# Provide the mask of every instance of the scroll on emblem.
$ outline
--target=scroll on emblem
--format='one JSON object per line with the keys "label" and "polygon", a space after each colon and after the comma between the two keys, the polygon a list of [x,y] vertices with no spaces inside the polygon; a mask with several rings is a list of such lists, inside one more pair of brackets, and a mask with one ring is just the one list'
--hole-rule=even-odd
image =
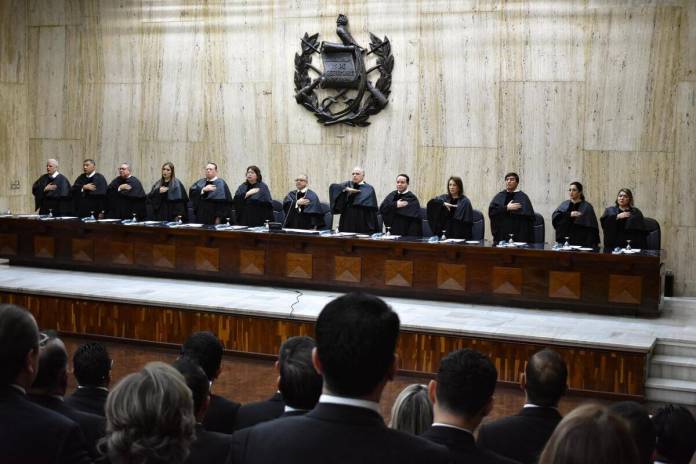
{"label": "scroll on emblem", "polygon": [[[306,32],[301,39],[301,53],[295,55],[295,100],[314,114],[322,125],[344,124],[363,127],[370,124],[368,120],[370,116],[378,113],[387,105],[390,92],[394,61],[389,40],[385,35],[383,41],[370,32],[369,50],[359,45],[350,32],[347,17],[341,13],[337,19],[336,32],[341,42],[318,42],[319,33],[309,36]],[[320,55],[323,69],[319,69],[311,62],[315,53]],[[371,76],[377,77],[376,83],[372,84]],[[366,62],[374,61],[368,69]]]}

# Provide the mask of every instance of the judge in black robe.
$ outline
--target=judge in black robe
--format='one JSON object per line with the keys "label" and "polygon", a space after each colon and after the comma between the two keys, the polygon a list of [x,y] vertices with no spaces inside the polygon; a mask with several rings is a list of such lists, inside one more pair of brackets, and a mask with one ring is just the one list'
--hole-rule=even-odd
{"label": "judge in black robe", "polygon": [[511,233],[514,241],[519,242],[532,242],[534,238],[533,229],[535,215],[531,201],[526,194],[521,191],[516,190],[519,182],[519,176],[515,173],[509,173],[505,175],[506,190],[500,192],[494,197],[489,206],[489,215],[494,242],[508,241]]}
{"label": "judge in black robe", "polygon": [[296,190],[288,193],[283,202],[283,207],[285,214],[284,228],[307,229],[320,229],[324,227],[324,217],[318,196],[312,190],[308,189],[308,180],[306,175],[302,174],[295,179],[296,185]]}
{"label": "judge in black robe", "polygon": [[399,174],[396,179],[396,190],[388,194],[381,204],[379,211],[383,218],[384,224],[392,235],[422,237],[422,221],[420,204],[418,199],[412,192],[408,191],[410,180],[406,174]]}
{"label": "judge in black robe", "polygon": [[191,200],[196,218],[196,222],[209,225],[216,224],[225,223],[228,218],[232,218],[232,195],[225,181],[217,177],[218,169],[216,163],[207,163],[205,170],[205,177],[199,180],[192,185],[189,191],[189,195]]}
{"label": "judge in black robe", "polygon": [[266,221],[273,222],[273,211],[272,198],[268,186],[262,182],[262,177],[259,167],[251,165],[247,168],[246,175],[246,181],[239,186],[234,195],[234,201],[237,218],[237,222],[241,225],[253,227],[264,225]]}
{"label": "judge in black robe", "polygon": [[577,182],[570,183],[569,192],[570,199],[565,201],[553,212],[552,219],[552,223],[556,233],[556,242],[565,244],[566,239],[570,245],[577,245],[594,248],[598,246],[599,242],[599,231],[598,222],[592,205],[584,199],[582,183]]}
{"label": "judge in black robe", "polygon": [[107,218],[114,219],[133,219],[134,215],[137,220],[141,220],[145,219],[146,213],[146,195],[141,183],[137,178],[131,175],[131,170],[128,163],[124,163],[119,166],[119,176],[114,179],[109,185],[107,189]]}
{"label": "judge in black robe", "polygon": [[470,201],[463,193],[463,185],[461,177],[453,176],[448,179],[448,193],[434,198],[429,201],[427,207],[427,215],[429,224],[434,234],[438,236],[444,235],[448,238],[466,239],[468,240],[472,238],[473,219],[473,208]]}
{"label": "judge in black robe", "polygon": [[35,198],[35,209],[38,213],[43,215],[51,213],[54,216],[67,216],[72,214],[72,204],[70,192],[70,184],[67,178],[58,172],[58,161],[54,159],[48,159],[46,168],[47,173],[36,180],[32,187],[32,192]]}
{"label": "judge in black robe", "polygon": [[606,208],[600,220],[604,234],[604,250],[611,251],[617,247],[622,248],[626,247],[629,239],[632,248],[639,249],[644,249],[646,246],[646,235],[643,214],[639,209],[633,206],[633,196],[630,189],[624,188],[619,191],[617,197],[616,204]]}
{"label": "judge in black robe", "polygon": [[333,214],[340,214],[339,231],[344,232],[352,232],[370,234],[378,231],[378,223],[377,216],[378,206],[375,192],[372,186],[364,182],[364,170],[357,166],[352,173],[352,180],[337,184],[330,184],[329,191],[331,210]]}
{"label": "judge in black robe", "polygon": [[148,215],[149,219],[159,221],[177,221],[180,217],[183,222],[187,222],[187,210],[188,196],[185,188],[179,179],[175,175],[175,168],[172,162],[166,162],[162,167],[162,178],[155,183],[147,197],[148,201]]}
{"label": "judge in black robe", "polygon": [[83,173],[75,181],[71,189],[75,213],[81,218],[93,215],[97,218],[105,213],[106,207],[107,182],[103,175],[97,172],[94,160],[90,159],[86,159],[83,163]]}

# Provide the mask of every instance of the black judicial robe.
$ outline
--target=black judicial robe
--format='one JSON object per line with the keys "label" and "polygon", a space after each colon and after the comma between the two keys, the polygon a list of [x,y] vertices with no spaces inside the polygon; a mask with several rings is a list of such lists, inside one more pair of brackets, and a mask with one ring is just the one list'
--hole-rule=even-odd
{"label": "black judicial robe", "polygon": [[[260,181],[253,184],[246,182],[242,183],[235,192],[234,201],[238,224],[253,227],[264,225],[266,221],[272,222],[274,219],[271,193],[267,185]],[[253,195],[246,197],[246,193],[253,188],[259,188],[259,191]]]}
{"label": "black judicial robe", "polygon": [[646,236],[643,213],[637,208],[631,207],[626,210],[632,214],[629,218],[617,219],[618,214],[622,212],[618,207],[614,205],[606,208],[600,220],[604,234],[604,249],[610,251],[617,247],[624,248],[627,244],[626,240],[631,240],[631,248],[644,249],[646,246]]}
{"label": "black judicial robe", "polygon": [[[206,224],[215,224],[217,218],[221,224],[226,222],[227,218],[231,218],[232,213],[231,209],[232,201],[232,195],[225,181],[219,178],[212,181],[202,178],[192,185],[189,191],[189,195],[192,202],[196,218],[196,222]],[[202,192],[203,187],[210,184],[215,185],[216,190],[211,192]]]}
{"label": "black judicial robe", "polygon": [[[161,178],[155,183],[147,197],[148,201],[148,216],[150,220],[165,221],[176,221],[178,216],[181,216],[183,222],[187,222],[187,210],[188,196],[184,187],[179,179],[174,178],[167,182],[163,182]],[[158,192],[161,186],[168,187],[168,191],[163,193]]]}
{"label": "black judicial robe", "polygon": [[[113,219],[132,219],[135,212],[138,220],[143,220],[146,215],[146,195],[141,183],[136,177],[132,176],[125,179],[118,175],[109,185],[107,189],[107,200],[108,204],[107,211],[107,217]],[[131,186],[131,190],[118,190],[119,186],[123,184],[127,184]]]}
{"label": "black judicial robe", "polygon": [[[473,215],[473,208],[469,199],[463,195],[455,199],[448,194],[444,194],[429,200],[427,207],[427,215],[430,226],[434,234],[440,236],[444,230],[447,238],[472,239]],[[443,205],[445,202],[456,205],[456,208],[449,209]]]}
{"label": "black judicial robe", "polygon": [[[570,245],[577,245],[593,248],[599,245],[599,228],[597,219],[593,208],[591,204],[583,200],[577,203],[573,203],[569,200],[566,200],[552,213],[552,223],[556,233],[556,242],[561,243],[565,243],[565,237],[568,237],[568,241]],[[582,215],[575,218],[571,217],[572,211],[579,211]]]}
{"label": "black judicial robe", "polygon": [[[90,178],[84,173],[77,178],[71,189],[72,196],[74,204],[74,210],[79,218],[90,216],[94,211],[95,219],[100,213],[105,212],[106,208],[107,182],[103,175],[96,172]],[[84,185],[91,183],[97,188],[93,191],[83,190]]]}
{"label": "black judicial robe", "polygon": [[[395,235],[420,237],[423,235],[422,230],[422,222],[419,199],[411,191],[401,194],[396,190],[388,194],[381,204],[379,210],[383,218],[384,224],[390,228],[390,233]],[[397,207],[397,200],[403,200],[408,202],[408,205],[402,208]]]}
{"label": "black judicial robe", "polygon": [[[283,206],[286,216],[284,227],[288,228],[305,229],[321,229],[325,225],[322,211],[319,199],[316,193],[307,188],[306,192],[296,191],[290,191],[286,196],[283,202]],[[309,199],[310,204],[297,207],[296,201],[304,198]]]}
{"label": "black judicial robe", "polygon": [[[367,183],[355,184],[349,180],[340,184],[331,184],[329,188],[330,203],[332,214],[340,214],[339,231],[344,232],[352,232],[370,234],[378,231],[378,225],[377,214],[378,206],[375,192],[373,187]],[[359,193],[351,194],[342,190],[347,187],[358,189]]]}
{"label": "black judicial robe", "polygon": [[[507,241],[510,237],[509,234],[513,234],[513,240],[517,242],[532,242],[534,238],[533,229],[535,214],[530,200],[524,192],[520,191],[511,192],[501,191],[494,197],[489,206],[489,215],[494,242],[497,243],[503,240]],[[514,211],[507,211],[507,205],[511,200],[522,205],[521,209]]]}
{"label": "black judicial robe", "polygon": [[[67,178],[59,172],[54,179],[47,174],[42,175],[32,186],[32,192],[35,198],[35,209],[39,211],[39,214],[49,214],[50,211],[54,216],[67,216],[72,214],[72,202],[70,192],[70,184]],[[56,185],[57,189],[50,191],[44,191],[44,188],[50,184]]]}

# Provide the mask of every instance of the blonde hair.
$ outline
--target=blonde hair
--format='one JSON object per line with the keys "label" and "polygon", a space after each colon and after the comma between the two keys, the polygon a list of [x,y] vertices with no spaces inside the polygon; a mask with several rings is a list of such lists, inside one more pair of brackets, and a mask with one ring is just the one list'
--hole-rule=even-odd
{"label": "blonde hair", "polygon": [[427,386],[422,384],[411,384],[404,388],[397,397],[392,408],[389,424],[390,428],[414,435],[419,435],[432,425],[433,419],[433,407],[428,395]]}
{"label": "blonde hair", "polygon": [[99,443],[99,451],[108,457],[110,464],[146,464],[157,463],[178,464],[183,463],[189,453],[190,444],[195,438],[195,422],[192,395],[182,375],[175,368],[160,362],[150,362],[139,372],[131,374],[121,380],[108,396],[105,407],[106,417],[106,435]]}

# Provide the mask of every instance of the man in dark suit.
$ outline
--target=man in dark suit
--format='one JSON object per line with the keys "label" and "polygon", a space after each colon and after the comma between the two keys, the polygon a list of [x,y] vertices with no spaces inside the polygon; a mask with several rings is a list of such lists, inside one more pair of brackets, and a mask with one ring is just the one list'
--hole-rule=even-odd
{"label": "man in dark suit", "polygon": [[447,452],[443,448],[416,437],[387,428],[379,412],[379,401],[386,383],[393,379],[398,361],[395,351],[399,328],[399,317],[379,298],[363,294],[349,294],[338,298],[327,304],[316,320],[316,347],[313,352],[313,364],[324,380],[323,392],[316,407],[306,415],[282,418],[239,431],[233,437],[233,451],[230,462],[248,464],[282,462],[286,464],[343,463],[381,464],[436,463],[448,462]]}
{"label": "man in dark suit", "polygon": [[[181,350],[181,356],[186,357],[196,362],[201,367],[208,377],[211,386],[221,373],[221,365],[224,348],[219,339],[211,332],[195,332],[183,344]],[[234,431],[234,425],[240,404],[211,393],[209,406],[202,425],[206,430],[230,434]]]}
{"label": "man in dark suit", "polygon": [[534,354],[530,359],[521,378],[521,387],[525,391],[526,399],[524,407],[515,415],[499,419],[482,425],[478,434],[478,446],[527,464],[536,463],[546,443],[560,421],[561,416],[557,408],[560,398],[565,394],[567,387],[567,367],[561,356],[556,352],[549,349],[545,349]]}
{"label": "man in dark suit", "polygon": [[72,408],[64,403],[63,399],[67,386],[67,374],[68,356],[64,343],[58,338],[52,337],[40,348],[39,363],[39,370],[28,395],[29,399],[35,403],[59,413],[78,424],[87,442],[93,460],[99,457],[96,447],[97,443],[105,434],[105,418],[94,414],[85,413]]}
{"label": "man in dark suit", "polygon": [[73,355],[73,369],[78,385],[73,394],[65,398],[65,403],[71,407],[77,410],[101,416],[105,416],[104,407],[109,392],[108,388],[111,381],[111,375],[112,361],[105,346],[98,342],[91,342],[79,346]]}
{"label": "man in dark suit", "polygon": [[85,440],[77,424],[63,416],[33,403],[26,398],[26,391],[31,385],[38,372],[39,334],[36,322],[29,312],[15,305],[3,304],[0,308],[0,459],[3,464],[81,464],[91,462],[87,450]]}
{"label": "man in dark suit", "polygon": [[196,439],[191,443],[190,453],[184,464],[197,464],[220,463],[224,462],[229,453],[232,439],[231,435],[205,430],[201,422],[205,416],[210,403],[209,386],[209,380],[202,368],[195,362],[185,357],[180,357],[173,365],[183,376],[192,394],[194,413],[196,420]]}
{"label": "man in dark suit", "polygon": [[322,390],[322,377],[315,371],[311,358],[312,350],[316,345],[313,339],[305,336],[288,338],[281,346],[278,359],[275,363],[275,370],[278,374],[277,392],[274,396],[266,400],[249,403],[242,405],[237,415],[235,430],[246,428],[281,417],[304,414],[316,405]]}
{"label": "man in dark suit", "polygon": [[436,378],[429,383],[428,392],[433,405],[433,426],[424,432],[421,437],[447,447],[450,451],[453,462],[464,464],[511,464],[516,462],[487,450],[481,449],[476,446],[473,433],[484,417],[493,410],[493,396],[497,380],[497,370],[488,357],[476,351],[468,349],[462,349],[451,353],[442,359]]}

